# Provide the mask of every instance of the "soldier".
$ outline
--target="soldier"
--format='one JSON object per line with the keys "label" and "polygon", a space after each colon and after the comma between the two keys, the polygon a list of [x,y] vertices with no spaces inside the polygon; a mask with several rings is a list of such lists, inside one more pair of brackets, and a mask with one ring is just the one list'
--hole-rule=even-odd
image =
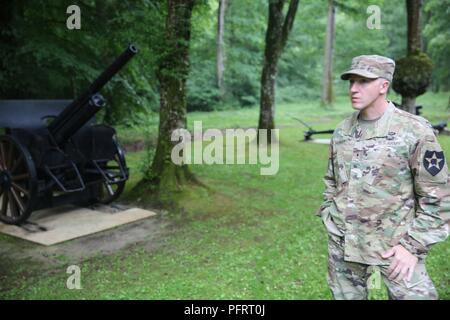
{"label": "soldier", "polygon": [[423,118],[398,109],[385,98],[395,70],[395,62],[388,58],[375,55],[366,55],[353,58],[350,70],[341,75],[341,79],[349,81],[349,93],[352,105],[356,112],[338,125],[331,140],[328,167],[324,180],[326,186],[323,203],[316,214],[321,216],[328,233],[328,283],[335,299],[368,299],[367,284],[370,272],[377,271],[386,284],[390,299],[437,299],[438,295],[425,267],[425,258],[432,245],[445,240],[449,234],[448,218],[450,211],[450,177],[443,152],[428,121]]}

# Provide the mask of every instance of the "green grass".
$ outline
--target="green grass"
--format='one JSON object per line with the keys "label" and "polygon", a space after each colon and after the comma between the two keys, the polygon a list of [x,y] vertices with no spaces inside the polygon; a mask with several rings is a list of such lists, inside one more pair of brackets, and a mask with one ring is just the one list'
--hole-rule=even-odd
{"label": "green grass", "polygon": [[[176,233],[165,238],[164,243],[156,250],[146,250],[144,244],[138,244],[112,255],[99,256],[82,261],[73,261],[65,255],[58,266],[47,267],[27,265],[14,272],[11,263],[8,275],[0,286],[8,289],[0,290],[0,298],[37,299],[332,299],[326,282],[327,262],[326,236],[321,221],[314,214],[321,202],[323,189],[322,177],[325,171],[328,146],[302,142],[303,129],[289,118],[290,114],[303,117],[319,129],[332,127],[351,111],[342,97],[333,110],[320,109],[313,103],[281,105],[277,111],[277,122],[281,128],[280,167],[278,174],[273,176],[260,176],[260,165],[192,165],[192,171],[212,190],[196,187],[185,188],[175,199],[182,206],[181,212],[171,213],[166,217],[178,225]],[[258,113],[257,108],[244,110],[189,114],[189,124],[194,120],[204,120],[204,127],[253,127]],[[450,264],[448,260],[450,253],[449,241],[433,247],[427,262],[429,272],[437,287],[441,299],[450,299]],[[128,163],[132,170],[132,177],[126,189],[129,194],[142,175],[139,169],[146,152],[140,152],[127,155]],[[68,290],[66,269],[69,264],[80,265],[82,290]],[[450,158],[450,137],[439,137],[446,154]],[[386,299],[385,290],[372,291],[373,299]],[[425,99],[438,104],[446,98],[442,95]],[[17,242],[22,242],[2,235],[0,241]],[[445,116],[444,108],[435,113],[436,117]]]}
{"label": "green grass", "polygon": [[[292,117],[299,118],[306,122],[316,130],[334,129],[334,127],[339,121],[352,113],[348,97],[344,96],[337,96],[334,104],[329,107],[320,107],[320,101],[310,100],[300,101],[296,103],[287,103],[277,104],[276,109],[276,126],[294,126],[303,131],[306,127]],[[211,112],[192,112],[188,114],[188,129],[193,130],[193,121],[202,121],[203,128],[243,128],[256,127],[258,122],[259,112],[259,107],[248,108]],[[422,115],[433,123],[444,121],[450,122],[450,111],[447,107],[448,103],[448,93],[428,93],[418,97],[416,103],[423,106]],[[122,142],[126,143],[138,140],[151,140],[154,142],[157,132],[158,119],[156,117],[149,119],[148,126],[136,128],[128,128],[121,126],[117,128],[119,136]],[[397,102],[401,102],[401,97],[391,92],[389,99]]]}

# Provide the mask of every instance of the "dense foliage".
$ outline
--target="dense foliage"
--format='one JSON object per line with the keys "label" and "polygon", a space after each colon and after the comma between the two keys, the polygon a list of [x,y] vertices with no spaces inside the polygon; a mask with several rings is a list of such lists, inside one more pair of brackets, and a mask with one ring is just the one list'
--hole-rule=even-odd
{"label": "dense foliage", "polygon": [[[91,0],[75,1],[81,10],[81,30],[70,30],[66,27],[67,9],[74,1],[61,0],[35,1],[3,1],[0,17],[0,98],[71,98],[82,91],[131,41],[140,47],[140,54],[102,92],[108,100],[109,107],[104,115],[105,122],[127,124],[138,123],[148,118],[148,114],[159,109],[159,92],[156,70],[158,60],[164,52],[163,37],[166,3],[162,0],[120,0],[97,1]],[[218,0],[204,0],[194,9],[190,56],[191,66],[188,82],[188,111],[246,107],[258,104],[264,45],[264,37],[267,26],[267,0],[228,0],[225,22],[225,95],[221,98],[216,83],[216,52]],[[381,9],[381,29],[368,29],[366,22],[370,15],[366,10],[371,3],[353,0],[336,2],[336,26],[334,64],[334,82],[336,95],[342,94],[347,88],[339,79],[339,73],[347,67],[351,58],[359,54],[382,54],[397,59],[406,54],[406,8],[397,2],[380,0],[376,3]],[[303,0],[300,4],[292,32],[280,61],[277,82],[277,101],[300,101],[306,98],[320,98],[327,13],[327,1]],[[432,76],[433,89],[449,90],[449,55],[450,49],[449,24],[446,14],[441,1],[427,0],[424,6],[424,50],[431,58],[435,67]]]}
{"label": "dense foliage", "polygon": [[403,96],[410,97],[415,97],[425,93],[428,86],[431,80],[432,71],[433,67],[432,62],[428,56],[422,52],[407,56],[396,61],[396,69],[393,81],[393,88],[395,91]]}

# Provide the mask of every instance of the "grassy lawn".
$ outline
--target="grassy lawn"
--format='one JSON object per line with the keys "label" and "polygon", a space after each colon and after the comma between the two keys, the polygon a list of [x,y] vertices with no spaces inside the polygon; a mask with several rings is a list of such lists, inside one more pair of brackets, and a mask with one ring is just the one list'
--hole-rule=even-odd
{"label": "grassy lawn", "polygon": [[[332,107],[321,107],[318,101],[307,100],[296,103],[282,104],[277,104],[275,122],[277,126],[296,126],[302,131],[306,128],[292,117],[299,118],[306,122],[316,130],[334,129],[335,124],[352,113],[348,97],[338,96],[335,103]],[[213,112],[192,112],[188,114],[188,129],[193,130],[193,121],[202,121],[203,128],[245,128],[254,127],[258,124],[259,110],[258,106],[234,110],[229,110]],[[434,93],[428,93],[417,98],[417,105],[422,105],[422,115],[434,124],[440,122],[445,121],[450,122],[450,111],[447,107],[448,103],[448,94],[444,93],[432,94]],[[117,127],[119,135],[123,143],[139,140],[155,140],[157,133],[157,128],[158,122],[157,115],[153,115],[149,120],[148,126],[144,127],[133,128]],[[389,99],[396,102],[400,102],[402,98],[394,93],[390,94]]]}
{"label": "grassy lawn", "polygon": [[[46,266],[29,264],[17,267],[4,254],[0,258],[0,270],[8,268],[7,276],[0,278],[0,299],[260,299],[332,299],[326,282],[327,262],[326,236],[321,221],[314,214],[321,202],[323,189],[322,177],[325,172],[328,146],[302,142],[304,127],[290,117],[300,117],[317,129],[331,129],[344,117],[352,112],[346,97],[340,97],[333,108],[325,109],[313,102],[279,105],[277,111],[277,124],[280,128],[280,169],[275,176],[260,176],[260,165],[192,165],[192,171],[211,188],[187,187],[175,199],[182,207],[181,212],[170,212],[164,217],[177,225],[177,231],[164,239],[162,245],[155,250],[148,250],[142,242],[110,255],[101,255],[80,261],[64,255],[59,265]],[[258,108],[240,110],[189,114],[189,127],[196,120],[202,120],[204,128],[254,127],[258,116]],[[450,299],[450,242],[434,246],[427,261],[428,270],[437,287],[441,299]],[[428,94],[418,100],[424,107],[423,114],[432,121],[450,121],[449,113],[446,109],[448,96]],[[128,154],[127,159],[133,175],[125,191],[129,193],[141,177],[142,160],[147,156],[144,151]],[[82,290],[68,290],[66,268],[72,264],[80,265]],[[143,131],[119,128],[119,136],[146,139]],[[450,137],[439,138],[448,159],[450,157]],[[371,292],[373,299],[386,299],[386,294],[384,289]],[[19,240],[0,234],[0,241],[22,245]]]}

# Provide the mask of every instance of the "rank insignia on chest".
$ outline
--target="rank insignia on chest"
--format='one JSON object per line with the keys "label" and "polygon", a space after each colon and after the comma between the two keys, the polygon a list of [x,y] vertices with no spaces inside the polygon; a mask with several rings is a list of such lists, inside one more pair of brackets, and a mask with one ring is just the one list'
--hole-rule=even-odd
{"label": "rank insignia on chest", "polygon": [[445,164],[444,152],[431,151],[427,150],[426,151],[423,158],[423,164],[425,169],[433,176],[437,175],[443,168]]}

